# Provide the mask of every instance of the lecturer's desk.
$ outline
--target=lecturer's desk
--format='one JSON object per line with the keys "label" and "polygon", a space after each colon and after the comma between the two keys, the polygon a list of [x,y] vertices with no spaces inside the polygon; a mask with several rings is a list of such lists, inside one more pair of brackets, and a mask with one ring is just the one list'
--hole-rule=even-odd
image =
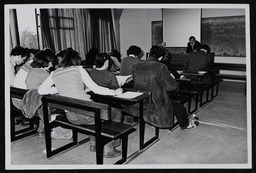
{"label": "lecturer's desk", "polygon": [[108,104],[112,107],[115,107],[120,108],[122,104],[123,105],[133,105],[139,103],[139,124],[140,128],[139,132],[140,134],[139,145],[139,149],[142,150],[151,144],[159,139],[159,128],[155,127],[155,136],[150,139],[146,142],[144,144],[145,128],[145,122],[143,116],[143,102],[151,96],[150,92],[144,92],[140,95],[134,98],[124,98],[113,96],[109,96],[96,94],[92,92],[87,93],[90,94],[93,101]]}

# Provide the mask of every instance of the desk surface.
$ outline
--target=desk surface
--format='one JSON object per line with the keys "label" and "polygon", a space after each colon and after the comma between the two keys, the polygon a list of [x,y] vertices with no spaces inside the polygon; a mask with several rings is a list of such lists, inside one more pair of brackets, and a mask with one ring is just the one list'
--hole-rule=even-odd
{"label": "desk surface", "polygon": [[188,81],[186,82],[196,81],[197,79],[198,78],[194,75],[185,75],[187,74],[183,75],[180,79],[176,79],[176,81],[181,82],[185,81],[184,82]]}
{"label": "desk surface", "polygon": [[182,71],[180,74],[183,75],[189,75],[202,76],[208,72],[204,71],[192,72],[190,72]]}
{"label": "desk surface", "polygon": [[139,102],[143,100],[148,98],[150,96],[150,92],[141,92],[141,94],[133,98],[128,98],[116,96],[102,95],[96,94],[92,92],[89,92],[87,93],[91,95],[91,99],[94,100],[105,103],[116,104],[114,103],[125,104],[131,105]]}

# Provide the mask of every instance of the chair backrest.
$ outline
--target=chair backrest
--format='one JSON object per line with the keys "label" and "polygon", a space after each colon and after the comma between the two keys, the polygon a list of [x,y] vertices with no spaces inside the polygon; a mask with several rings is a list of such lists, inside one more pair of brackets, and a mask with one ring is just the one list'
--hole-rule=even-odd
{"label": "chair backrest", "polygon": [[51,106],[60,109],[66,110],[77,113],[81,114],[85,114],[85,110],[86,111],[86,115],[89,116],[94,117],[96,112],[102,113],[101,114],[101,119],[106,119],[106,113],[109,117],[110,113],[110,108],[108,105],[91,101],[87,101],[73,98],[57,95],[46,95],[42,98],[42,102],[45,103],[47,103],[48,106]]}

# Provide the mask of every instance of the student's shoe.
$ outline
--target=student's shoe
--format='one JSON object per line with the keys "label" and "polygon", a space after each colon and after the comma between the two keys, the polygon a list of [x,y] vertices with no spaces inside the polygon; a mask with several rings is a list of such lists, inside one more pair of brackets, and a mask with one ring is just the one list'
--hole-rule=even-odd
{"label": "student's shoe", "polygon": [[90,145],[90,151],[92,152],[96,152],[96,146],[94,146]]}
{"label": "student's shoe", "polygon": [[195,120],[199,120],[199,117],[196,116],[196,114],[192,114],[192,118],[197,119]]}
{"label": "student's shoe", "polygon": [[189,124],[184,130],[194,129],[200,124],[198,123],[200,122],[196,121],[193,120],[189,122]]}
{"label": "student's shoe", "polygon": [[112,150],[114,151],[109,152],[105,152],[104,150],[104,158],[114,158],[120,156],[122,152],[118,150],[114,149]]}

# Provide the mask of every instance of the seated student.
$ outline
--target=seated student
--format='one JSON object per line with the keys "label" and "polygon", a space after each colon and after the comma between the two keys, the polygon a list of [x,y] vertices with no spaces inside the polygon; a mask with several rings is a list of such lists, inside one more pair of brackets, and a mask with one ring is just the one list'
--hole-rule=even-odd
{"label": "seated student", "polygon": [[96,56],[99,52],[97,48],[91,48],[87,54],[86,55],[85,65],[90,68],[93,68],[95,59]]}
{"label": "seated student", "polygon": [[166,65],[168,69],[168,70],[175,79],[180,79],[181,75],[177,72],[176,68],[170,63],[171,55],[172,57],[171,53],[169,53],[168,49],[165,49],[165,54],[161,61],[160,62]]}
{"label": "seated student", "polygon": [[[26,48],[25,48],[29,53],[29,57],[27,61],[28,63],[28,61],[32,61],[35,54],[36,54],[41,51],[38,49],[34,49],[30,48],[32,49]],[[26,62],[25,61],[25,63],[26,63]]]}
{"label": "seated student", "polygon": [[191,52],[189,55],[189,63],[188,70],[193,70],[198,71],[202,70],[206,71],[210,68],[210,64],[212,59],[211,58],[208,54],[210,53],[210,49],[207,44],[202,44],[202,45],[199,49],[199,51],[195,52]]}
{"label": "seated student", "polygon": [[54,54],[47,49],[44,50],[39,52],[33,57],[33,58],[32,62],[27,63],[23,65],[17,73],[14,80],[13,85],[15,87],[25,89],[37,89],[45,79],[49,76],[49,72],[53,70],[53,66],[55,59],[55,58]]}
{"label": "seated student", "polygon": [[153,46],[150,50],[149,57],[146,61],[135,65],[133,70],[134,86],[134,90],[139,90],[150,91],[152,94],[151,100],[145,105],[144,120],[148,123],[157,127],[162,128],[171,128],[173,124],[173,115],[175,115],[180,126],[181,130],[188,129],[192,129],[196,127],[198,123],[197,121],[189,121],[187,113],[185,107],[181,103],[173,102],[172,101],[169,96],[169,92],[176,90],[177,86],[178,86],[176,80],[170,76],[170,74],[167,68],[164,64],[159,62],[163,57],[165,55],[165,51],[163,47],[157,46]]}
{"label": "seated student", "polygon": [[107,87],[111,89],[116,89],[121,87],[118,84],[117,79],[114,73],[113,73],[109,71],[108,70],[111,65],[110,62],[111,62],[111,58],[109,54],[105,53],[101,53],[96,56],[95,61],[96,68],[91,70],[89,73],[94,82],[101,86]]}
{"label": "seated student", "polygon": [[112,50],[111,50],[109,54],[114,63],[113,64],[111,67],[111,70],[116,71],[120,70],[121,66],[121,55],[119,51],[114,49]]}
{"label": "seated student", "polygon": [[64,49],[60,51],[57,53],[56,52],[57,62],[58,62],[56,66],[55,67],[56,70],[59,66],[59,65],[63,59],[65,55],[66,54],[68,49],[72,49],[73,48],[68,48],[66,49]]}
{"label": "seated student", "polygon": [[28,57],[26,61],[25,60],[24,64],[18,65],[16,67],[16,72],[20,71],[19,70],[22,66],[22,65],[26,64],[30,64],[33,60],[34,55],[40,51],[41,50],[36,49],[32,49],[26,48],[24,49],[28,51]]}
{"label": "seated student", "polygon": [[187,44],[186,53],[194,52],[198,51],[199,47],[200,49],[201,43],[199,41],[198,42],[194,36],[192,36],[189,38],[189,42]]}
{"label": "seated student", "polygon": [[[49,94],[54,94],[58,93],[60,95],[74,98],[89,101],[91,101],[90,96],[85,89],[85,87],[89,89],[95,93],[105,95],[115,95],[123,93],[121,88],[114,90],[97,85],[92,79],[86,70],[81,66],[81,59],[79,55],[75,50],[69,49],[65,55],[61,63],[59,68],[51,73],[50,75],[38,89],[38,93],[42,95]],[[67,118],[71,123],[76,124],[94,124],[94,118],[84,115],[78,114],[71,112],[67,111],[66,114]],[[121,151],[116,150],[113,146],[104,146],[104,157],[110,158],[111,157],[116,157],[120,155]],[[96,147],[95,138],[92,136],[90,136],[90,143],[91,141],[90,151],[95,151]]]}
{"label": "seated student", "polygon": [[125,57],[123,58],[121,63],[120,74],[124,76],[129,75],[131,75],[132,74],[133,66],[136,64],[141,62],[140,57],[140,56],[143,52],[140,47],[133,45],[132,46],[131,45],[127,51],[127,56],[129,57]]}
{"label": "seated student", "polygon": [[[54,63],[54,59],[53,54],[48,51],[43,50],[35,54],[31,63],[29,62],[23,65],[20,69],[15,77],[13,84],[13,86],[19,88],[32,90],[33,89],[38,89],[38,88],[45,80],[53,69]],[[43,123],[43,117],[39,115],[41,115],[42,114],[38,114],[36,115],[40,117],[39,126],[37,132],[38,132],[40,137],[42,136],[44,132]],[[24,109],[22,102],[22,100],[16,99],[12,99],[13,104],[18,108],[23,110]],[[25,120],[23,117],[23,124],[26,124]]]}
{"label": "seated student", "polygon": [[10,57],[10,85],[12,86],[14,81],[15,75],[16,77],[16,72],[15,67],[18,65],[20,65],[24,63],[28,57],[28,51],[24,48],[20,46],[17,46],[11,50]]}

